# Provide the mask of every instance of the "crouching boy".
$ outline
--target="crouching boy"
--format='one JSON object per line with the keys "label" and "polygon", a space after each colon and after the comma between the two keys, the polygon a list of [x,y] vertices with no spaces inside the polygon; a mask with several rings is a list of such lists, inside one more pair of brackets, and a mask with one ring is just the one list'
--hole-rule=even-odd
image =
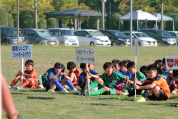
{"label": "crouching boy", "polygon": [[147,74],[148,78],[146,79],[142,85],[143,86],[134,85],[135,89],[144,89],[145,91],[143,95],[136,101],[138,102],[142,102],[146,101],[145,98],[149,98],[151,100],[158,100],[156,101],[167,100],[169,97],[170,99],[170,91],[167,83],[165,79],[158,75],[157,66],[153,64],[152,64],[147,67]]}
{"label": "crouching boy", "polygon": [[101,77],[96,80],[97,82],[94,82],[90,84],[90,89],[94,88],[97,84],[98,85],[99,82],[100,86],[101,87],[97,90],[93,91],[89,93],[88,94],[88,90],[87,87],[84,91],[84,94],[85,96],[90,95],[99,95],[104,93],[109,94],[118,94],[121,92],[117,90],[117,84],[119,80],[126,80],[126,82],[127,82],[129,78],[127,77],[129,76],[122,75],[114,72],[113,65],[111,62],[106,62],[103,66],[103,67],[105,73],[100,76]]}

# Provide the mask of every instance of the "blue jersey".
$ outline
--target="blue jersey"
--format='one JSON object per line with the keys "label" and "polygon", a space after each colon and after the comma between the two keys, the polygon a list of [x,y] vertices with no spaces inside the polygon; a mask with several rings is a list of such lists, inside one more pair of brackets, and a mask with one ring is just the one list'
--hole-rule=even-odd
{"label": "blue jersey", "polygon": [[[47,86],[49,83],[50,85],[51,80],[49,78],[51,76],[53,76],[57,74],[53,71],[49,73],[48,76]],[[65,77],[61,76],[59,77],[58,77],[55,79],[59,81],[59,82]]]}
{"label": "blue jersey", "polygon": [[[83,72],[82,72],[79,77],[78,82],[79,87],[80,86],[82,82],[82,79],[86,77],[86,74]],[[99,74],[99,73],[92,69],[89,69],[89,72],[94,75]]]}
{"label": "blue jersey", "polygon": [[129,80],[132,76],[133,75],[129,72],[128,71],[125,73],[120,70],[118,71],[114,71],[117,73],[122,74],[120,75],[125,75],[129,77]]}

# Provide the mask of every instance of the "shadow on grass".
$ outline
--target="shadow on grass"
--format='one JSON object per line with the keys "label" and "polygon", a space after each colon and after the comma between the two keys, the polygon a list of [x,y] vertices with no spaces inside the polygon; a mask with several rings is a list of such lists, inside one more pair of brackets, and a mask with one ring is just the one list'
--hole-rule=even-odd
{"label": "shadow on grass", "polygon": [[114,99],[114,100],[118,98],[100,98],[97,100],[109,100]]}
{"label": "shadow on grass", "polygon": [[97,103],[79,103],[81,104],[85,104],[86,105],[87,104],[92,105],[105,106],[117,106],[118,107],[119,106],[123,107],[124,105],[113,104],[109,104]]}
{"label": "shadow on grass", "polygon": [[51,100],[55,98],[51,97],[34,97],[30,96],[26,98],[29,99],[34,99],[47,100]]}
{"label": "shadow on grass", "polygon": [[12,95],[27,95],[29,94],[21,93],[14,93],[13,91]]}
{"label": "shadow on grass", "polygon": [[32,90],[32,92],[46,92],[46,90]]}

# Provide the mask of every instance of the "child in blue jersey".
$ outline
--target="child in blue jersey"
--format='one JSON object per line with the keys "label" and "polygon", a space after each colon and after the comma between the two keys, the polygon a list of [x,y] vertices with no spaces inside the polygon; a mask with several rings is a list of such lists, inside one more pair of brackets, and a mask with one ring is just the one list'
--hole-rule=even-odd
{"label": "child in blue jersey", "polygon": [[64,65],[58,62],[56,63],[55,63],[53,71],[51,71],[48,75],[48,79],[46,87],[46,91],[50,92],[54,92],[55,89],[56,91],[56,87],[59,91],[60,89],[63,93],[67,93],[68,91],[62,86],[65,84],[67,84],[70,89],[71,89],[73,93],[75,93],[79,94],[81,92],[79,91],[78,91],[70,81],[69,79],[70,79],[69,75],[68,77],[67,74],[64,73],[65,68]]}
{"label": "child in blue jersey", "polygon": [[87,73],[91,74],[89,75],[90,81],[91,82],[93,82],[95,79],[95,77],[99,77],[100,74],[91,68],[95,67],[93,66],[95,65],[91,64],[88,65],[89,71],[90,72],[86,71],[86,64],[85,63],[81,63],[80,65],[80,69],[81,68],[83,72],[82,73],[81,72],[78,80],[78,84],[83,91],[84,88],[87,84],[86,73]]}
{"label": "child in blue jersey", "polygon": [[[130,62],[128,60],[124,60],[120,62],[120,70],[116,72],[122,75],[128,76],[129,78],[129,80],[132,76],[132,75],[127,69],[127,64]],[[119,81],[118,84],[121,83],[120,88],[118,85],[118,89],[119,87],[123,93],[124,91],[127,95],[128,91],[127,88],[126,90],[127,84],[124,82]]]}
{"label": "child in blue jersey", "polygon": [[[126,80],[126,83],[129,78],[128,77],[114,72],[113,65],[111,62],[106,62],[103,66],[103,67],[105,74],[104,72],[101,76],[100,74],[100,78],[97,79],[97,82],[95,82],[91,83],[90,88],[91,92],[89,94],[88,91],[87,87],[84,91],[84,95],[86,96],[91,95],[99,95],[104,93],[109,94],[117,94],[121,93],[117,90],[117,82],[120,80]],[[92,89],[98,84],[100,84],[100,89],[92,91]]]}

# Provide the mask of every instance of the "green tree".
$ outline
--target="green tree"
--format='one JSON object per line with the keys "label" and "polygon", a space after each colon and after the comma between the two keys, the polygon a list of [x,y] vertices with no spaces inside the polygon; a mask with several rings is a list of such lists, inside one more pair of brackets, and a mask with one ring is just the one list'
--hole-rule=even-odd
{"label": "green tree", "polygon": [[45,18],[39,18],[39,20],[38,25],[40,29],[46,29],[47,27],[47,22]]}
{"label": "green tree", "polygon": [[78,4],[78,0],[52,0],[52,5],[54,6],[54,10],[57,11],[64,11],[60,8],[62,7],[65,7],[67,5],[65,4],[70,4],[74,3]]}
{"label": "green tree", "polygon": [[4,8],[0,8],[0,26],[8,26],[8,13]]}
{"label": "green tree", "polygon": [[8,14],[8,26],[10,27],[14,27],[14,21],[11,14]]}
{"label": "green tree", "polygon": [[48,18],[47,21],[47,28],[56,28],[56,18]]}
{"label": "green tree", "polygon": [[34,28],[34,12],[27,10],[23,11],[21,11],[19,17],[20,21],[19,19],[19,24],[20,28],[23,28],[21,29],[26,28]]}

